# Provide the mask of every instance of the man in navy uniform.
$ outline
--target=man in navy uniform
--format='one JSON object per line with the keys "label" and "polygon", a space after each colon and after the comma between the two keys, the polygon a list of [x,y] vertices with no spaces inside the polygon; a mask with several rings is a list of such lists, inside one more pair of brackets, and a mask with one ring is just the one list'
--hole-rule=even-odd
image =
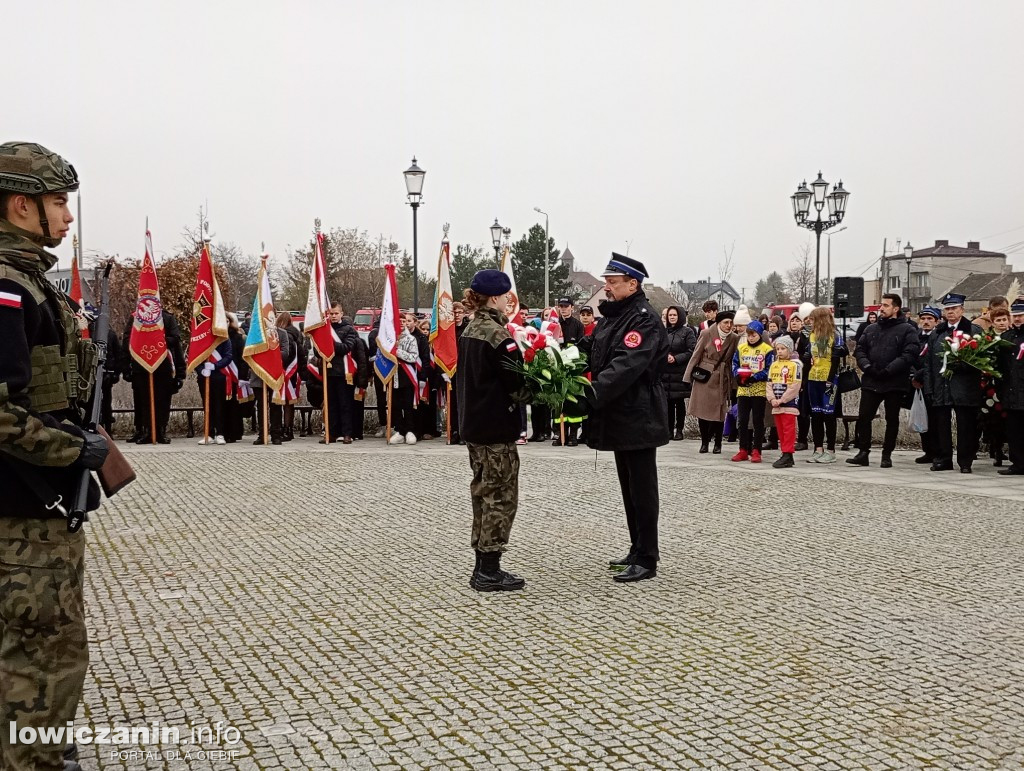
{"label": "man in navy uniform", "polygon": [[616,582],[632,582],[655,577],[659,558],[658,541],[659,504],[656,448],[669,442],[667,407],[660,374],[667,359],[668,347],[665,330],[643,291],[642,282],[648,275],[643,263],[612,252],[612,257],[604,273],[606,299],[598,306],[603,319],[583,347],[589,348],[593,390],[589,398],[592,411],[588,426],[587,443],[592,449],[613,451],[625,509],[631,544],[627,556],[610,562],[610,567],[622,571],[613,576]]}

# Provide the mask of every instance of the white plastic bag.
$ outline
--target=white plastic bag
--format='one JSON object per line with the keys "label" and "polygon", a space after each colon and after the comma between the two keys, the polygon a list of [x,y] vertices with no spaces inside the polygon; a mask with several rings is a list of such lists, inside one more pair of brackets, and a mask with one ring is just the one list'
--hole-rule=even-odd
{"label": "white plastic bag", "polygon": [[925,433],[929,430],[927,409],[921,389],[917,389],[915,394],[910,412],[909,420],[911,430],[920,433]]}

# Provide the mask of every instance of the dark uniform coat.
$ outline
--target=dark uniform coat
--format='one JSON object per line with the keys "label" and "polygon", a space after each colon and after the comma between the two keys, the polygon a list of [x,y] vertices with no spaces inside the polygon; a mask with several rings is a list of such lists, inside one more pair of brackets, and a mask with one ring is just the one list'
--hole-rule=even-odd
{"label": "dark uniform coat", "polygon": [[[922,354],[925,363],[921,370],[923,389],[934,407],[981,407],[983,402],[979,371],[971,367],[949,363],[953,368],[953,375],[948,379],[942,372],[944,353],[948,350],[944,341],[951,337],[954,330],[944,319],[936,327],[930,335],[926,344],[926,349]],[[981,329],[964,316],[955,327],[967,335],[981,334]]]}
{"label": "dark uniform coat", "polygon": [[1012,327],[1001,335],[1002,339],[1012,344],[1000,348],[998,354],[998,369],[1002,377],[996,380],[997,392],[1004,407],[1009,410],[1024,410],[1024,327]]}
{"label": "dark uniform coat", "polygon": [[[668,346],[668,353],[674,357],[675,361],[671,363],[666,362],[662,377],[667,397],[676,400],[691,396],[691,385],[683,380],[691,357],[695,349],[697,336],[693,329],[687,325],[682,320],[673,327],[666,327],[666,335]],[[680,313],[681,320],[686,318]]]}
{"label": "dark uniform coat", "polygon": [[514,442],[520,436],[521,426],[519,402],[526,397],[524,376],[508,367],[523,363],[523,355],[505,327],[505,318],[494,309],[485,308],[476,310],[474,317],[461,334],[458,344],[458,366],[455,383],[459,405],[458,420],[459,434],[464,441],[476,444],[496,444]]}
{"label": "dark uniform coat", "polygon": [[667,415],[667,402],[662,381],[662,373],[667,360],[668,346],[663,325],[640,288],[634,295],[619,301],[604,301],[599,306],[603,319],[596,328],[589,344],[593,391],[589,399],[593,408],[587,430],[587,443],[592,449],[611,451],[634,450],[654,448],[667,444],[670,438]]}
{"label": "dark uniform coat", "polygon": [[857,343],[855,358],[863,373],[862,388],[880,393],[907,391],[911,388],[910,379],[920,351],[918,329],[903,318],[881,318],[876,322],[869,325]]}

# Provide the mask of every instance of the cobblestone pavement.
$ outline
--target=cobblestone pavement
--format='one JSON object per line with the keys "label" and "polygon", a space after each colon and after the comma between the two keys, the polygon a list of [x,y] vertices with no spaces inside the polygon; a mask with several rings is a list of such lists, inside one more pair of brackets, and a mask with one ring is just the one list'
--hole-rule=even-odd
{"label": "cobblestone pavement", "polygon": [[[924,472],[899,452],[894,469],[800,466],[782,472],[696,453],[696,442],[675,443],[661,452],[662,562],[657,580],[624,586],[613,584],[605,564],[629,546],[610,454],[533,445],[523,448],[521,506],[505,565],[529,580],[523,593],[480,595],[469,589],[469,470],[465,449],[432,442],[386,449],[379,439],[323,448],[309,438],[280,447],[197,447],[193,440],[129,450],[142,480],[106,505],[90,523],[87,596],[91,633],[91,665],[79,724],[180,727],[229,725],[241,732],[238,744],[214,738],[195,744],[82,746],[86,769],[161,768],[302,769],[337,768],[413,768],[1014,769],[1024,767],[1024,512],[1024,480],[996,476],[986,460],[972,477]],[[200,758],[200,748],[238,754]]]}

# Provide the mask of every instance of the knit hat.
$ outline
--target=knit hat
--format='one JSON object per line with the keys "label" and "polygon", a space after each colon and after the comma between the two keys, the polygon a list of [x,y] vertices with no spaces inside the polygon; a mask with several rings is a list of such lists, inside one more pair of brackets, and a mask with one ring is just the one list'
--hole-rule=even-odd
{"label": "knit hat", "polygon": [[775,346],[782,345],[792,352],[794,349],[794,342],[790,336],[786,335],[781,335],[773,341]]}
{"label": "knit hat", "polygon": [[717,314],[713,323],[717,324],[726,319],[733,320],[735,315],[735,311],[721,311],[717,313]]}
{"label": "knit hat", "polygon": [[754,332],[761,336],[764,332],[764,326],[759,320],[754,320],[748,324],[746,329],[747,333]]}
{"label": "knit hat", "polygon": [[746,305],[740,305],[737,310],[734,319],[734,324],[739,325],[749,325],[751,322],[751,317],[748,309]]}
{"label": "knit hat", "polygon": [[797,314],[803,322],[809,315],[816,307],[813,303],[809,302],[803,302],[797,310]]}

